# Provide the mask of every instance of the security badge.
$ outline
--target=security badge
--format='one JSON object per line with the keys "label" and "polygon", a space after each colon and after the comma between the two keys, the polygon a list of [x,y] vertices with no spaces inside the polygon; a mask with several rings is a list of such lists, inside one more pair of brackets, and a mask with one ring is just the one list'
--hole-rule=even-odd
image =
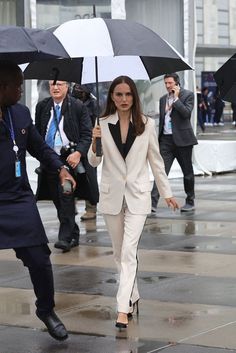
{"label": "security badge", "polygon": [[16,155],[15,168],[15,177],[20,177],[21,175],[21,163],[19,159],[18,161],[18,152],[19,148],[18,147],[15,143],[15,140],[14,142],[13,151],[14,151]]}
{"label": "security badge", "polygon": [[20,161],[18,160],[16,161],[15,162],[15,175],[16,177],[20,177],[21,175],[21,168]]}

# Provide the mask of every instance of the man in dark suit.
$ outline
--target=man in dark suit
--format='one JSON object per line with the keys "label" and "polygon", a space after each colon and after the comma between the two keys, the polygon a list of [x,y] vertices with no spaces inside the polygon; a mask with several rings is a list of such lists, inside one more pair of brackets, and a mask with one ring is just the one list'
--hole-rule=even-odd
{"label": "man in dark suit", "polygon": [[[41,135],[60,157],[63,162],[68,165],[75,178],[80,174],[85,174],[85,169],[82,161],[86,156],[91,142],[92,124],[86,106],[68,94],[68,83],[64,81],[49,81],[49,88],[51,97],[45,99],[37,104],[35,118],[35,125]],[[70,251],[71,248],[79,245],[79,228],[75,220],[76,211],[75,206],[75,193],[65,194],[60,186],[57,174],[49,171],[45,166],[41,165],[38,181],[38,188],[36,194],[37,200],[52,199],[57,210],[58,217],[60,224],[58,236],[58,240],[54,245],[56,248],[61,249],[65,252]],[[83,182],[79,180],[77,184],[80,189],[84,189]]]}
{"label": "man in dark suit", "polygon": [[[164,75],[164,82],[168,93],[160,98],[159,140],[160,148],[160,152],[164,161],[166,173],[168,174],[175,158],[177,159],[183,173],[184,189],[187,196],[185,204],[180,210],[184,212],[194,211],[195,207],[194,202],[195,197],[194,190],[194,176],[192,162],[192,153],[193,145],[197,144],[197,140],[194,134],[191,124],[191,115],[194,105],[194,95],[191,91],[184,89],[180,86],[179,76],[175,73],[174,73]],[[155,183],[151,194],[152,198],[152,212],[155,213],[157,208],[157,204],[159,199],[159,193]]]}
{"label": "man in dark suit", "polygon": [[1,170],[0,177],[0,249],[14,249],[16,255],[23,263],[28,268],[36,297],[36,314],[45,324],[51,336],[58,340],[65,340],[68,336],[65,327],[53,310],[54,306],[54,289],[52,268],[50,260],[50,250],[47,244],[48,242],[42,222],[36,205],[35,198],[30,186],[26,169],[26,155],[27,151],[59,176],[61,186],[68,179],[75,189],[75,182],[64,166],[55,152],[45,143],[33,124],[28,107],[16,103],[21,98],[23,78],[20,68],[15,64],[8,61],[0,61],[0,166]]}

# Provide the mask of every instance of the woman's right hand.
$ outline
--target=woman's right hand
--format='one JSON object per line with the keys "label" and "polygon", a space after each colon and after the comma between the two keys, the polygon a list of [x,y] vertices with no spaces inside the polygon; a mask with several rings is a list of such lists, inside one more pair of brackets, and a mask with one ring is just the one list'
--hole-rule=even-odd
{"label": "woman's right hand", "polygon": [[99,125],[97,125],[93,128],[92,135],[92,149],[95,154],[96,152],[96,138],[101,138],[101,129]]}
{"label": "woman's right hand", "polygon": [[174,197],[170,197],[172,198],[166,198],[165,200],[168,206],[169,207],[170,207],[175,211],[177,209],[179,209],[179,206],[177,202]]}

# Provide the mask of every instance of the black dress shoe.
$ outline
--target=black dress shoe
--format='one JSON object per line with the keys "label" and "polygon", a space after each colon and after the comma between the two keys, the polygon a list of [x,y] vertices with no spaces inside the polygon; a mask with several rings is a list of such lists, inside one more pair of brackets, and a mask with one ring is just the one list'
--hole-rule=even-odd
{"label": "black dress shoe", "polygon": [[54,247],[58,249],[62,249],[64,251],[62,252],[66,252],[70,251],[71,247],[70,243],[64,240],[61,240],[57,241],[54,245]]}
{"label": "black dress shoe", "polygon": [[72,248],[78,246],[79,244],[79,240],[77,239],[72,239],[70,243],[70,247]]}
{"label": "black dress shoe", "polygon": [[37,313],[37,311],[36,310],[36,314],[41,321],[44,322],[44,323],[47,328],[50,335],[55,339],[61,341],[65,340],[68,338],[68,334],[66,329],[64,325],[61,321],[57,316],[54,311],[52,311],[48,314],[43,316]]}

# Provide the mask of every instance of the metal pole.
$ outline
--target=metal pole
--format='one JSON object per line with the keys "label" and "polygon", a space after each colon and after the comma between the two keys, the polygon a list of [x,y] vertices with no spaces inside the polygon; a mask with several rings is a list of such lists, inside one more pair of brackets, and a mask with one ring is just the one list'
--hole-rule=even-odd
{"label": "metal pole", "polygon": [[[98,78],[98,67],[97,56],[95,56],[95,67],[96,89],[97,107],[97,115],[98,113],[97,120],[97,125],[99,125],[100,124],[99,119],[99,95]],[[102,156],[101,139],[102,138],[96,138],[96,156]],[[94,3],[93,8],[93,15],[95,19],[96,17],[96,8]]]}

